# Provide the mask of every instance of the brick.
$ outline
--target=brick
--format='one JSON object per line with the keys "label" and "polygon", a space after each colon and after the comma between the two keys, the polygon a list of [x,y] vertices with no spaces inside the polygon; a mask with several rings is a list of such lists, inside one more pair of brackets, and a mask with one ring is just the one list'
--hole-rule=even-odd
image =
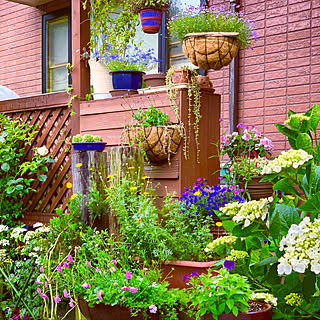
{"label": "brick", "polygon": [[291,105],[289,109],[297,113],[304,113],[309,109],[310,109],[311,106],[308,104],[302,103],[304,104],[299,104]]}
{"label": "brick", "polygon": [[271,27],[284,24],[287,24],[287,19],[286,17],[278,16],[277,17],[269,18],[266,19],[266,27],[270,28]]}
{"label": "brick", "polygon": [[[267,110],[267,107],[274,106],[278,106],[286,103],[286,97],[275,97],[273,98],[269,98],[265,99],[265,106]],[[278,114],[277,112],[276,114]]]}
{"label": "brick", "polygon": [[246,83],[248,82],[244,83],[243,88],[244,92],[248,92],[258,90],[262,90],[264,87],[264,81],[259,81],[261,82]]}
{"label": "brick", "polygon": [[267,63],[265,64],[265,68],[266,72],[271,71],[282,69],[285,69],[287,66],[287,62],[286,60],[282,60],[282,61]]}
{"label": "brick", "polygon": [[288,51],[288,59],[294,59],[303,57],[307,57],[310,56],[310,48],[306,47],[308,48],[305,48],[293,50]]}
{"label": "brick", "polygon": [[[263,122],[266,124],[274,124],[275,122],[275,115],[270,115],[272,116],[266,115],[264,118],[265,121]],[[283,123],[286,118],[286,114],[277,114],[276,117],[276,123]],[[278,140],[282,140],[279,132],[279,136],[275,133],[273,134],[275,134],[279,137]],[[270,135],[270,139],[273,140],[275,139],[272,139],[272,135]],[[268,136],[269,138],[269,135]]]}
{"label": "brick", "polygon": [[259,56],[263,55],[264,53],[265,48],[263,47],[255,48],[254,46],[253,49],[250,49],[246,50],[245,54],[245,58]]}
{"label": "brick", "polygon": [[283,33],[285,34],[280,34],[272,36],[270,36],[266,37],[265,41],[266,43],[266,45],[271,45],[277,43],[286,42],[287,40],[287,33]]}
{"label": "brick", "polygon": [[304,1],[304,2],[292,4],[289,5],[288,8],[289,13],[300,12],[306,10],[310,10],[311,6],[311,2],[309,1]]}
{"label": "brick", "polygon": [[302,40],[289,41],[288,44],[288,49],[291,50],[303,48],[310,47],[311,39],[309,38],[305,39],[300,39]]}
{"label": "brick", "polygon": [[[319,95],[320,91],[320,81],[319,83],[311,84],[311,93],[318,93]],[[320,101],[319,102],[320,104]]]}
{"label": "brick", "polygon": [[264,79],[264,73],[258,73],[260,74],[255,74],[245,75],[247,76],[240,75],[240,78],[241,82],[244,81],[247,83],[252,82],[263,81]]}
{"label": "brick", "polygon": [[291,59],[293,60],[288,60],[288,68],[292,68],[297,67],[309,65],[311,60],[310,57],[302,57],[304,58]]}
{"label": "brick", "polygon": [[270,71],[265,74],[265,79],[268,80],[286,78],[287,72],[287,70],[279,70],[275,71]]}
{"label": "brick", "polygon": [[266,1],[266,9],[272,9],[280,7],[288,5],[287,4],[287,0],[271,0],[269,1],[270,0]]}
{"label": "brick", "polygon": [[269,53],[282,52],[287,50],[287,44],[286,42],[284,43],[280,43],[272,45],[270,45],[266,46],[266,51],[267,55]]}
{"label": "brick", "polygon": [[320,7],[316,8],[313,8],[312,11],[312,18],[320,17]]}
{"label": "brick", "polygon": [[310,92],[310,88],[309,84],[307,85],[302,86],[288,87],[287,92],[288,90],[288,96],[292,96],[302,94],[309,94]]}
{"label": "brick", "polygon": [[270,89],[265,91],[265,97],[268,98],[273,97],[277,97],[286,96],[286,93],[287,89],[285,88],[277,88],[275,89]]}
{"label": "brick", "polygon": [[[263,107],[264,105],[264,101],[260,99],[258,99],[254,100],[244,101],[243,105],[245,106],[243,107],[247,109],[252,108],[256,108]],[[246,110],[246,111],[250,112],[247,110]]]}
{"label": "brick", "polygon": [[314,94],[311,94],[310,105],[311,107],[314,103],[315,104],[319,105],[320,103],[320,94],[318,93]]}
{"label": "brick", "polygon": [[293,77],[305,75],[309,75],[311,70],[310,66],[300,66],[302,67],[293,68],[289,68],[288,71],[288,77]]}
{"label": "brick", "polygon": [[320,16],[319,18],[317,17],[318,18],[313,18],[312,21],[312,28],[319,27],[320,25]]}
{"label": "brick", "polygon": [[294,31],[306,29],[309,29],[311,26],[311,21],[309,20],[301,20],[303,21],[293,22],[288,24],[288,30],[289,32]]}
{"label": "brick", "polygon": [[261,91],[257,91],[245,92],[239,93],[239,100],[248,100],[263,99],[264,97],[264,91],[260,90]]}
{"label": "brick", "polygon": [[260,65],[252,65],[254,66],[249,65],[244,67],[243,73],[246,75],[246,74],[250,74],[264,72],[264,65],[262,64]]}
{"label": "brick", "polygon": [[287,80],[285,79],[278,79],[274,80],[270,80],[265,82],[265,90],[269,89],[280,88],[286,87],[287,83]]}
{"label": "brick", "polygon": [[273,9],[267,10],[267,15],[269,18],[279,16],[284,16],[288,13],[288,9],[287,6],[282,6],[284,7],[278,7]]}
{"label": "brick", "polygon": [[280,61],[288,59],[287,58],[287,53],[286,51],[284,52],[280,52],[268,54],[265,57],[265,62],[267,63]]}
{"label": "brick", "polygon": [[297,77],[293,77],[288,79],[288,86],[292,86],[303,85],[308,84],[310,80],[310,77],[308,76],[301,76]]}
{"label": "brick", "polygon": [[270,28],[266,29],[266,36],[269,36],[279,34],[286,33],[288,29],[288,25],[286,24],[282,24],[284,25],[280,25],[274,26]]}
{"label": "brick", "polygon": [[300,103],[305,103],[305,104],[309,103],[310,99],[310,95],[308,94],[304,94],[302,95],[289,96],[288,99],[288,105]]}
{"label": "brick", "polygon": [[308,9],[308,11],[297,12],[293,14],[290,14],[289,12],[288,18],[288,22],[291,23],[299,21],[300,22],[304,20],[309,20],[311,17],[311,13]]}
{"label": "brick", "polygon": [[[310,30],[299,30],[297,31],[293,30],[289,32],[288,33],[288,41],[292,41],[294,40],[310,38]],[[319,36],[320,34],[320,27],[319,29]],[[314,31],[313,29],[312,31]]]}
{"label": "brick", "polygon": [[260,12],[265,10],[265,3],[260,1],[260,2],[253,5],[250,5],[246,4],[245,8],[245,12],[247,16],[248,15],[251,13]]}

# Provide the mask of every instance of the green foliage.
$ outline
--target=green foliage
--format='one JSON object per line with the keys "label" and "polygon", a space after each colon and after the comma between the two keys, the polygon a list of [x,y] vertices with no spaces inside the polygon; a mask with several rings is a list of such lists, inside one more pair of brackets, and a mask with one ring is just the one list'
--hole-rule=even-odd
{"label": "green foliage", "polygon": [[218,319],[218,316],[224,313],[227,314],[233,313],[237,318],[238,313],[244,312],[248,312],[248,301],[252,292],[249,284],[246,278],[237,274],[231,274],[224,268],[219,270],[219,275],[213,277],[209,274],[203,274],[198,277],[197,276],[191,277],[190,283],[192,287],[186,291],[191,303],[191,306],[197,310],[196,314],[198,318],[206,314],[211,314],[214,319]]}
{"label": "green foliage", "polygon": [[80,142],[102,142],[102,138],[99,136],[97,136],[86,134],[82,136],[83,135],[77,134],[79,135],[73,136],[72,141],[73,142],[75,143]]}
{"label": "green foliage", "polygon": [[190,6],[187,8],[179,12],[176,16],[172,17],[168,24],[170,35],[182,42],[186,34],[190,33],[213,32],[235,32],[239,33],[238,38],[242,47],[245,49],[249,47],[254,41],[256,37],[256,33],[254,30],[254,25],[241,13],[227,11],[223,5],[218,8],[213,7],[207,8]]}
{"label": "green foliage", "polygon": [[134,13],[138,13],[141,9],[148,8],[157,8],[163,10],[167,10],[167,9],[169,6],[169,0],[129,0],[128,2],[130,3],[131,7],[131,11]]}
{"label": "green foliage", "polygon": [[14,221],[23,214],[24,210],[22,200],[23,196],[34,191],[32,188],[32,182],[36,179],[42,181],[46,181],[46,174],[48,171],[47,164],[54,162],[47,154],[48,150],[44,147],[34,149],[31,160],[22,160],[26,157],[25,148],[31,146],[37,133],[37,127],[29,124],[31,122],[23,123],[21,119],[12,120],[11,118],[3,114],[0,114],[0,223],[15,225]]}
{"label": "green foliage", "polygon": [[133,120],[138,121],[138,125],[144,127],[158,126],[162,126],[167,125],[168,117],[167,115],[163,113],[160,109],[156,109],[153,105],[150,105],[144,112],[144,110],[140,108],[135,112],[133,113],[132,118]]}

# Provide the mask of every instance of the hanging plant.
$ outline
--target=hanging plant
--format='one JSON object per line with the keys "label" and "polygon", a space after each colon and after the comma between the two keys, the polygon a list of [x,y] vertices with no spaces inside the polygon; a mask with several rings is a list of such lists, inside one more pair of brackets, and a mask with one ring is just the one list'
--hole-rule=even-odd
{"label": "hanging plant", "polygon": [[[185,158],[188,159],[190,152],[190,146],[192,127],[193,129],[194,137],[196,145],[197,162],[200,163],[199,128],[199,123],[201,118],[200,107],[200,86],[197,80],[197,74],[196,70],[192,69],[187,66],[182,67],[181,69],[176,69],[173,65],[168,71],[166,77],[166,83],[168,95],[171,102],[171,106],[178,120],[180,123],[179,108],[176,101],[177,97],[177,83],[186,83],[188,88],[188,127],[184,136],[184,144],[183,149]],[[179,70],[180,75],[176,76]]]}

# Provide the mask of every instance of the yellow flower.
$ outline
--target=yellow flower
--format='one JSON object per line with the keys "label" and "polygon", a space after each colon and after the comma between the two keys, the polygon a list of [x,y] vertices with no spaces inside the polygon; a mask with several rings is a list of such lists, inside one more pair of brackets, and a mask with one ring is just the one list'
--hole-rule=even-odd
{"label": "yellow flower", "polygon": [[129,171],[130,170],[134,169],[134,167],[128,167]]}
{"label": "yellow flower", "polygon": [[76,167],[80,168],[82,165],[82,163],[78,163],[77,165],[76,163]]}
{"label": "yellow flower", "polygon": [[80,235],[81,237],[83,233],[82,232],[81,230],[79,234],[80,234]]}
{"label": "yellow flower", "polygon": [[198,191],[193,194],[196,196],[198,196],[202,194],[200,193],[202,192]]}
{"label": "yellow flower", "polygon": [[146,195],[150,194],[147,192],[142,193],[145,195]]}
{"label": "yellow flower", "polygon": [[223,225],[222,222],[216,222],[216,226],[221,227]]}
{"label": "yellow flower", "polygon": [[90,168],[89,171],[92,171],[93,169],[94,168]]}
{"label": "yellow flower", "polygon": [[141,183],[142,187],[144,184],[145,183]]}
{"label": "yellow flower", "polygon": [[79,226],[79,229],[82,229],[82,226]]}
{"label": "yellow flower", "polygon": [[145,176],[141,178],[144,179],[142,180],[149,179],[149,177],[147,176]]}
{"label": "yellow flower", "polygon": [[66,187],[69,189],[73,188],[72,187],[72,183],[71,182],[67,182]]}
{"label": "yellow flower", "polygon": [[136,190],[137,190],[137,187],[131,187],[130,190],[133,190],[131,191]]}
{"label": "yellow flower", "polygon": [[72,200],[76,198],[77,194],[73,194],[72,196],[71,194],[71,198]]}
{"label": "yellow flower", "polygon": [[141,221],[143,220],[139,219],[138,218],[137,223],[141,223]]}
{"label": "yellow flower", "polygon": [[106,200],[110,199],[111,197],[111,195],[107,197]]}
{"label": "yellow flower", "polygon": [[108,179],[112,178],[113,176],[112,175],[108,175],[107,178]]}
{"label": "yellow flower", "polygon": [[107,189],[112,189],[116,187],[113,186],[111,186]]}

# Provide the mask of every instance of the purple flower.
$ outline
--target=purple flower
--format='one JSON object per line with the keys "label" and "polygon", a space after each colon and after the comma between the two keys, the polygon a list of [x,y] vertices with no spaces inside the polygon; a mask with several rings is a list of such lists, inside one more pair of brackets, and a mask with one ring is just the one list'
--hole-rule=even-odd
{"label": "purple flower", "polygon": [[237,124],[236,128],[242,128],[243,127],[243,123],[238,123],[240,124]]}
{"label": "purple flower", "polygon": [[240,192],[244,192],[244,189],[242,188],[239,189]]}
{"label": "purple flower", "polygon": [[198,275],[197,270],[196,268],[195,271],[192,272],[190,276],[193,277],[199,277],[199,273]]}
{"label": "purple flower", "polygon": [[215,288],[215,290],[216,292],[218,288],[220,288],[222,287],[217,285]]}
{"label": "purple flower", "polygon": [[40,268],[40,272],[43,273],[43,269],[44,270],[42,265]]}
{"label": "purple flower", "polygon": [[54,297],[54,301],[57,305],[60,301],[61,303],[61,300],[58,294]]}
{"label": "purple flower", "polygon": [[102,294],[104,293],[103,290],[98,290],[97,293],[97,298],[100,300],[102,300]]}
{"label": "purple flower", "polygon": [[90,261],[86,261],[85,266],[87,267],[91,267],[91,262]]}
{"label": "purple flower", "polygon": [[66,289],[64,289],[63,292],[65,298],[70,298],[70,297]]}
{"label": "purple flower", "polygon": [[66,262],[64,262],[64,266],[65,268],[69,268],[69,264]]}
{"label": "purple flower", "polygon": [[125,274],[125,278],[128,279],[128,280],[132,278],[132,272],[128,272]]}
{"label": "purple flower", "polygon": [[129,292],[134,293],[136,293],[138,289],[139,288],[129,287]]}
{"label": "purple flower", "polygon": [[41,297],[45,299],[49,297],[45,294],[41,292],[40,288],[37,288],[37,292]]}
{"label": "purple flower", "polygon": [[49,287],[48,286],[47,280],[45,283],[45,288]]}
{"label": "purple flower", "polygon": [[223,122],[223,118],[219,118],[220,123],[222,120]]}
{"label": "purple flower", "polygon": [[58,264],[57,267],[57,271],[60,273],[62,273],[61,264]]}
{"label": "purple flower", "polygon": [[126,291],[130,289],[127,287],[122,287],[121,289],[122,291]]}
{"label": "purple flower", "polygon": [[90,284],[84,283],[85,284],[81,285],[81,287],[86,288],[90,288]]}
{"label": "purple flower", "polygon": [[115,264],[113,265],[117,265],[117,261],[116,260],[112,260],[112,262]]}
{"label": "purple flower", "polygon": [[187,275],[189,274],[185,274],[183,278],[183,282],[189,281],[192,279]]}
{"label": "purple flower", "polygon": [[225,268],[229,270],[234,269],[235,265],[235,264],[234,262],[229,260],[225,260],[224,265]]}
{"label": "purple flower", "polygon": [[69,254],[68,253],[67,259],[69,263],[72,263],[73,261],[72,256]]}
{"label": "purple flower", "polygon": [[70,307],[73,308],[75,307],[74,301],[75,302],[71,297],[69,304]]}

